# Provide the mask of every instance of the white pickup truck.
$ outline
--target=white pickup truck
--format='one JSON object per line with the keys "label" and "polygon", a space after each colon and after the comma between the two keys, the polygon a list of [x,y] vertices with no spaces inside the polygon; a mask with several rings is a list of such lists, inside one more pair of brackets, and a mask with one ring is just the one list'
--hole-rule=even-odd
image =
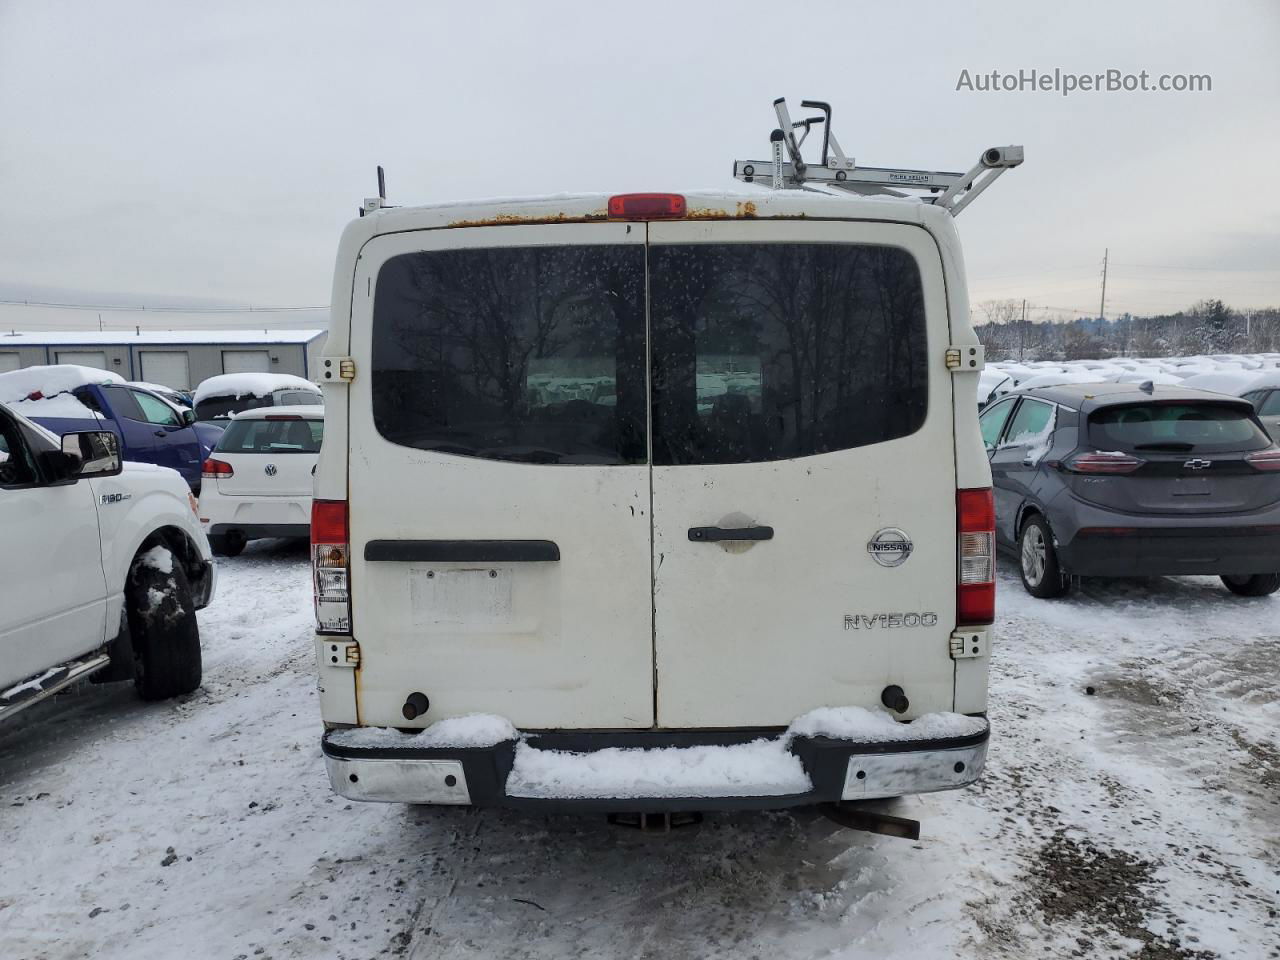
{"label": "white pickup truck", "polygon": [[173,470],[148,464],[122,463],[115,436],[110,431],[73,433],[58,437],[0,404],[0,586],[0,722],[85,677],[97,681],[133,679],[143,700],[163,699],[196,690],[201,680],[201,649],[195,613],[213,597],[216,574],[207,539],[201,530],[187,483]]}

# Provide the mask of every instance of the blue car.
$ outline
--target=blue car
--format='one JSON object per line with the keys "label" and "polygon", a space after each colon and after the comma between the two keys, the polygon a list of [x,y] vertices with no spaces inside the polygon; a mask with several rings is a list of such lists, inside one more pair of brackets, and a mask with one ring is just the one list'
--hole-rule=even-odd
{"label": "blue car", "polygon": [[[201,465],[223,431],[215,426],[196,423],[194,412],[164,399],[156,392],[121,382],[105,374],[100,382],[82,383],[54,393],[47,388],[28,391],[26,402],[11,403],[12,407],[55,434],[108,429],[117,435],[124,460],[156,464],[172,468],[180,473],[194,492],[200,492]],[[31,368],[4,375],[9,378],[21,374],[27,379],[41,371],[50,371],[48,382],[60,387],[66,381],[65,368],[53,367]]]}

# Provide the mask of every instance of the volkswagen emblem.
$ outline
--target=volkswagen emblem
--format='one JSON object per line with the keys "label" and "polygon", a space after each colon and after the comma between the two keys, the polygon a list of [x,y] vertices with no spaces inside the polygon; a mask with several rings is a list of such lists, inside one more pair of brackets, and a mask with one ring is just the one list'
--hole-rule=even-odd
{"label": "volkswagen emblem", "polygon": [[267,464],[264,469],[265,474],[268,476],[275,476],[277,473],[277,469],[276,465],[272,464]]}
{"label": "volkswagen emblem", "polygon": [[1184,462],[1184,468],[1192,470],[1200,470],[1208,468],[1212,465],[1212,461],[1196,458],[1194,458]]}
{"label": "volkswagen emblem", "polygon": [[906,562],[913,550],[913,543],[905,532],[898,528],[890,527],[879,530],[867,544],[867,551],[876,562],[886,567],[896,567]]}

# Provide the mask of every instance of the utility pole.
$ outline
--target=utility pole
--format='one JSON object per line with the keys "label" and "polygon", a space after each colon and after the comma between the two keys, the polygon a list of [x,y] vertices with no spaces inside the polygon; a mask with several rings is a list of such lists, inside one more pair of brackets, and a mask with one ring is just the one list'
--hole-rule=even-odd
{"label": "utility pole", "polygon": [[1026,319],[1027,301],[1023,297],[1022,304],[1022,314],[1019,332],[1020,332],[1019,360],[1020,362],[1024,359],[1024,355],[1026,328]]}
{"label": "utility pole", "polygon": [[1105,303],[1106,287],[1109,253],[1109,248],[1104,248],[1104,261],[1102,275],[1102,286],[1100,308],[1099,319],[1105,322]]}

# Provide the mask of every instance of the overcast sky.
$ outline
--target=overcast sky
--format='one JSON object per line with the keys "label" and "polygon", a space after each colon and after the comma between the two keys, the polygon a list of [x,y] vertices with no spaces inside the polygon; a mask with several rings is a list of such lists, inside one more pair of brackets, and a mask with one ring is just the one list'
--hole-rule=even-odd
{"label": "overcast sky", "polygon": [[[309,306],[327,303],[337,237],[385,165],[391,202],[409,204],[487,196],[621,190],[674,190],[728,185],[732,160],[766,156],[774,97],[828,99],[841,145],[863,165],[965,169],[990,144],[1023,143],[1028,159],[961,215],[973,301],[1026,297],[1033,307],[1096,314],[1103,248],[1112,251],[1106,313],[1173,311],[1201,297],[1219,296],[1238,308],[1280,304],[1280,187],[1268,179],[1280,175],[1280,5],[1273,0],[1038,3],[1025,2],[727,3],[276,3],[0,1],[0,298],[100,304]],[[1210,74],[1211,93],[957,92],[961,73],[1040,71]],[[96,313],[0,305],[0,327],[98,326]],[[107,312],[106,325],[171,325],[191,318]],[[260,323],[256,316],[204,314],[201,325]],[[272,314],[272,324],[312,322],[316,313]]]}

